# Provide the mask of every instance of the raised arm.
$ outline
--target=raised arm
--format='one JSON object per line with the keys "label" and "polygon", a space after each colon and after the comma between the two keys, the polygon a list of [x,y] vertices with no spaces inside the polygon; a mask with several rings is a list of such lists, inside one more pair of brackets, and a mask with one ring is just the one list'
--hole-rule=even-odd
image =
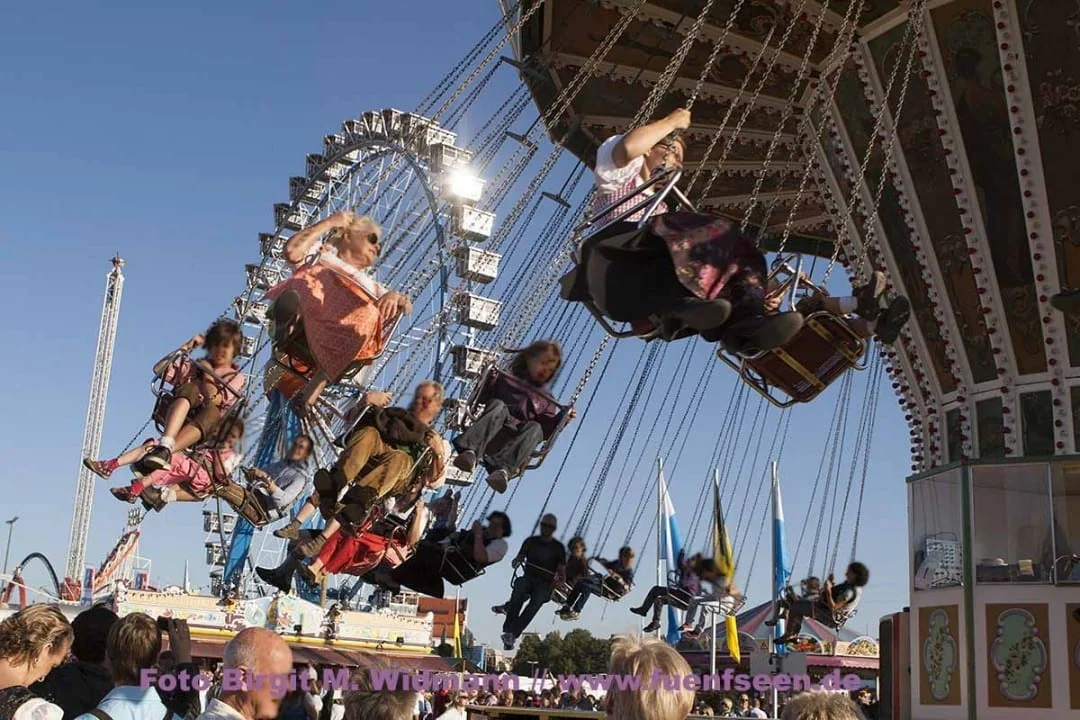
{"label": "raised arm", "polygon": [[624,168],[634,160],[645,155],[659,142],[665,137],[675,131],[690,128],[691,113],[685,109],[678,109],[664,118],[636,129],[626,134],[613,150],[613,159],[617,168]]}
{"label": "raised arm", "polygon": [[[202,334],[197,334],[190,339],[178,348],[179,351],[189,353],[194,349],[204,344],[204,338]],[[158,375],[162,374],[172,361],[175,351],[160,359],[153,367],[154,374]]]}
{"label": "raised arm", "polygon": [[427,524],[428,514],[428,507],[421,501],[417,501],[413,513],[408,530],[406,541],[407,547],[412,547],[419,543]]}
{"label": "raised arm", "polygon": [[347,228],[354,218],[354,214],[350,211],[342,211],[296,233],[289,239],[284,248],[285,259],[292,265],[297,266],[301,265],[315,243],[326,233],[335,228]]}

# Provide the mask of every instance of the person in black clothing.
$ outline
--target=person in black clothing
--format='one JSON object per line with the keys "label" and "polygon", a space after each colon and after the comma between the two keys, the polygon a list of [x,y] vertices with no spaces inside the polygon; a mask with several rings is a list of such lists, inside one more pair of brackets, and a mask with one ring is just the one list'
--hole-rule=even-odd
{"label": "person in black clothing", "polygon": [[821,596],[818,600],[784,598],[779,601],[782,613],[785,609],[788,623],[784,635],[776,640],[776,644],[786,644],[794,641],[801,630],[803,620],[807,615],[830,627],[836,627],[838,613],[849,613],[854,610],[861,598],[862,588],[867,585],[869,578],[868,568],[860,562],[852,562],[846,570],[845,582],[834,585],[831,574],[822,588]]}
{"label": "person in black clothing", "polygon": [[527,538],[511,564],[516,568],[524,563],[524,574],[514,582],[511,596],[507,604],[499,609],[507,615],[503,625],[502,641],[507,652],[512,650],[518,638],[529,624],[543,605],[551,599],[554,583],[564,572],[566,561],[566,550],[563,544],[553,537],[558,524],[554,515],[546,514],[541,518],[540,525],[541,534]]}
{"label": "person in black clothing", "polygon": [[594,557],[609,573],[605,576],[595,573],[588,574],[575,584],[565,603],[558,612],[562,620],[576,620],[591,594],[600,595],[608,599],[617,600],[625,596],[632,586],[634,577],[633,562],[635,556],[632,548],[625,546],[620,549],[618,559],[609,561],[599,557]]}
{"label": "person in black clothing", "polygon": [[112,679],[104,664],[105,643],[111,628],[119,616],[101,604],[84,611],[75,617],[72,624],[74,635],[71,651],[74,661],[67,662],[52,670],[44,679],[29,688],[32,692],[60,707],[64,713],[64,720],[70,720],[96,707],[101,700],[113,687]]}

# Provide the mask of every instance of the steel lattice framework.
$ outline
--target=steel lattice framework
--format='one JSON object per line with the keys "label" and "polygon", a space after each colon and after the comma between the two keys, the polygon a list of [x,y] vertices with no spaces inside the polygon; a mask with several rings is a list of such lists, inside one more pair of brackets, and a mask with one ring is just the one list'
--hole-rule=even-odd
{"label": "steel lattice framework", "polygon": [[[125,262],[118,254],[111,260],[113,268],[108,275],[105,295],[99,327],[98,339],[94,362],[89,401],[85,425],[81,457],[97,457],[100,447],[101,434],[104,420],[124,279],[122,271]],[[95,480],[94,474],[80,464],[76,490],[66,566],[66,577],[80,579],[85,561],[86,546],[89,529]]]}

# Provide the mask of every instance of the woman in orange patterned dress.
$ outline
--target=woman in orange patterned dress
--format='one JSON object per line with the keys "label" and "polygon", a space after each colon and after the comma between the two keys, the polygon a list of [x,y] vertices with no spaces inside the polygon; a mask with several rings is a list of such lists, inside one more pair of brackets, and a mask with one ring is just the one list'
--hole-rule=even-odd
{"label": "woman in orange patterned dress", "polygon": [[[295,234],[284,246],[285,259],[295,268],[293,275],[270,290],[265,297],[274,301],[270,313],[275,348],[290,338],[302,337],[316,365],[307,384],[296,403],[305,410],[313,405],[330,382],[339,380],[354,363],[370,361],[382,350],[387,339],[385,332],[399,315],[411,313],[412,306],[408,297],[377,284],[364,272],[374,264],[381,247],[381,229],[372,218],[343,210]],[[316,243],[325,235],[326,239],[313,256]]]}

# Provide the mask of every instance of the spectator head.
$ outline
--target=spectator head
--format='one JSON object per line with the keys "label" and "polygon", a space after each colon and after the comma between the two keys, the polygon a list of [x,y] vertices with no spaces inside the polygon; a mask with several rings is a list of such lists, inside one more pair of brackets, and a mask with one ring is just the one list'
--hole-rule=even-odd
{"label": "spectator head", "polygon": [[863,587],[867,585],[869,580],[869,572],[867,567],[860,562],[852,562],[848,567],[846,573],[846,580],[853,585],[857,587]]}
{"label": "spectator head", "polygon": [[862,720],[862,714],[847,694],[843,693],[817,692],[807,692],[794,697],[787,701],[781,714],[781,720]]}
{"label": "spectator head", "polygon": [[119,619],[115,612],[102,605],[97,605],[78,614],[71,623],[74,633],[74,639],[71,649],[72,654],[80,661],[89,663],[100,664],[104,662],[106,643],[112,627]]}
{"label": "spectator head", "polygon": [[506,513],[499,511],[493,511],[488,517],[487,522],[489,535],[491,535],[495,538],[509,538],[511,535],[511,524],[510,519]]}
{"label": "spectator head", "polygon": [[111,628],[106,641],[105,654],[105,661],[115,685],[120,686],[137,685],[141,683],[141,671],[155,666],[161,653],[161,636],[156,620],[143,613],[132,613],[116,621]]}
{"label": "spectator head", "polygon": [[43,679],[51,670],[62,663],[70,650],[73,639],[73,630],[63,613],[56,607],[41,604],[28,606],[0,622],[0,665],[11,678],[19,680],[16,684],[27,686]]}
{"label": "spectator head", "polygon": [[[627,690],[612,688],[607,691],[607,716],[613,720],[638,720],[643,717],[652,720],[684,720],[692,709],[695,696],[694,691],[682,687],[681,679],[692,674],[689,665],[671,646],[659,639],[622,636],[613,642],[609,674],[616,675],[646,677],[660,676],[660,680],[655,686],[645,690]],[[668,689],[664,683],[679,679],[679,689]]]}
{"label": "spectator head", "polygon": [[552,514],[549,513],[542,516],[539,524],[540,530],[540,535],[545,538],[551,538],[557,529],[557,518]]}
{"label": "spectator head", "polygon": [[728,713],[733,712],[734,705],[733,701],[729,698],[726,697],[721,700],[721,712]]}
{"label": "spectator head", "polygon": [[277,634],[265,628],[251,627],[241,631],[224,648],[224,667],[226,671],[241,671],[246,678],[250,674],[257,678],[263,678],[262,682],[241,681],[239,690],[222,693],[221,700],[249,720],[273,720],[277,717],[283,697],[283,688],[272,682],[265,682],[266,677],[287,677],[292,670],[292,652],[287,643]]}
{"label": "spectator head", "polygon": [[375,655],[360,655],[358,667],[350,678],[350,689],[344,695],[344,720],[412,720],[417,701],[416,692],[394,689],[375,688],[372,676],[392,670],[390,666]]}

